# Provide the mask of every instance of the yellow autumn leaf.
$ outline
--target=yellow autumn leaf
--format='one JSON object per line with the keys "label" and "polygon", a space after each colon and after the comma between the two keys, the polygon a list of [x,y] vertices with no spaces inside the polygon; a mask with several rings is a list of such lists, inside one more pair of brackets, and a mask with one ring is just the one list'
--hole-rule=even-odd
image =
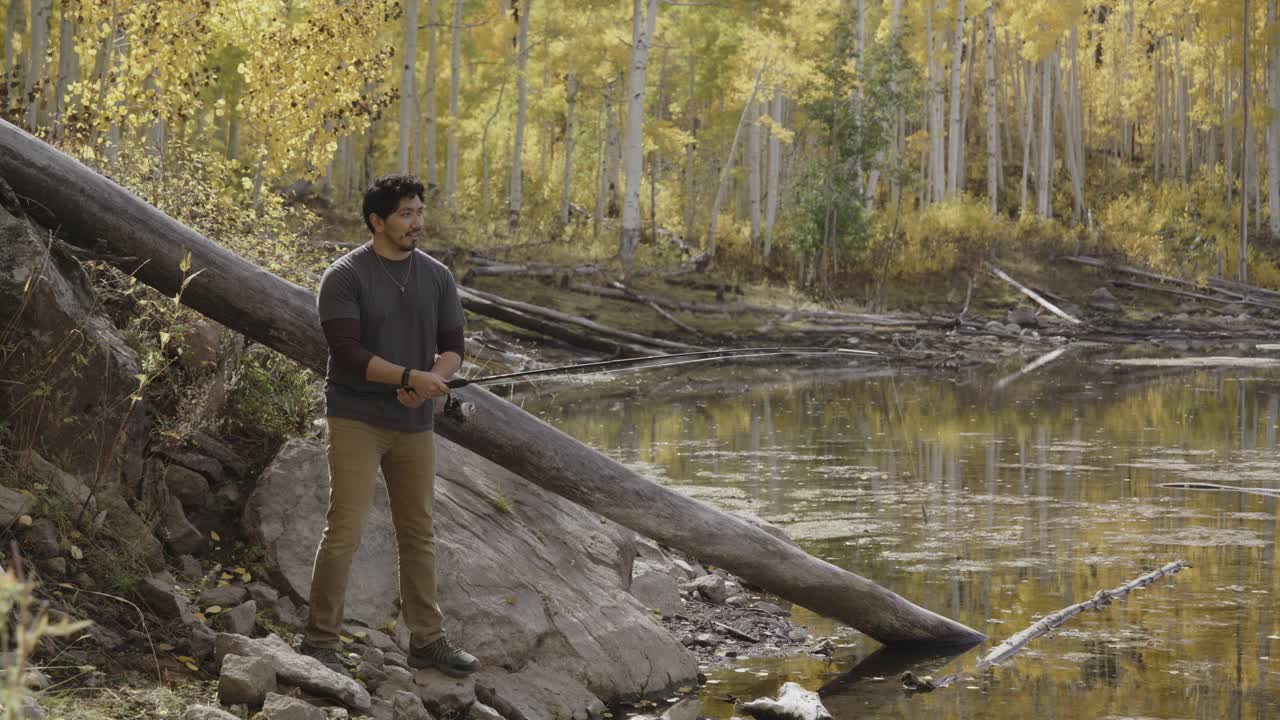
{"label": "yellow autumn leaf", "polygon": [[70,553],[73,559],[78,561],[83,559],[83,553],[78,546],[72,545],[70,548]]}
{"label": "yellow autumn leaf", "polygon": [[212,540],[217,541],[221,540],[219,533],[215,531],[210,531],[210,536]]}
{"label": "yellow autumn leaf", "polygon": [[344,643],[349,644],[354,642],[354,638],[346,635],[340,635],[340,640]]}
{"label": "yellow autumn leaf", "polygon": [[213,605],[205,608],[205,613],[210,615],[217,614],[222,612],[222,607],[218,605]]}
{"label": "yellow autumn leaf", "polygon": [[25,515],[20,516],[18,520],[19,524],[24,527],[30,527],[33,522],[32,516],[23,514]]}
{"label": "yellow autumn leaf", "polygon": [[188,656],[176,656],[175,658],[178,662],[186,664],[187,663],[195,663],[195,658]]}
{"label": "yellow autumn leaf", "polygon": [[241,575],[241,580],[246,583],[250,582],[252,579],[252,574],[247,572],[246,572]]}
{"label": "yellow autumn leaf", "polygon": [[246,568],[242,567],[236,567],[231,571],[237,574],[243,574],[247,572]]}
{"label": "yellow autumn leaf", "polygon": [[198,666],[195,663],[189,662],[183,665],[193,672],[198,672],[199,670]]}
{"label": "yellow autumn leaf", "polygon": [[233,579],[233,575],[227,572],[223,572],[220,576],[220,580],[229,580]]}

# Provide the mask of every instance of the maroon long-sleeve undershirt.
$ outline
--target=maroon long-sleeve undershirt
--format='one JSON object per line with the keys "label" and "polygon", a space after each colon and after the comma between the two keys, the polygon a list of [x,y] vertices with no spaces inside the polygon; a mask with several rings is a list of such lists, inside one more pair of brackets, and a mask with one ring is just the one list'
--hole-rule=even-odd
{"label": "maroon long-sleeve undershirt", "polygon": [[[375,355],[360,343],[361,324],[358,319],[341,318],[322,322],[322,327],[334,361],[342,368],[359,373],[362,377],[366,376],[368,364]],[[437,330],[437,353],[454,352],[462,359],[465,346],[463,327],[457,328]]]}

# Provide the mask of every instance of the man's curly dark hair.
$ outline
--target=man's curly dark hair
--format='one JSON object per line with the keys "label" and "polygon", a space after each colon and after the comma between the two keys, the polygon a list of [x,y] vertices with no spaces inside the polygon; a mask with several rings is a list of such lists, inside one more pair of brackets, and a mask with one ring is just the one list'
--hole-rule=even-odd
{"label": "man's curly dark hair", "polygon": [[371,233],[375,231],[369,214],[376,214],[384,220],[390,217],[398,208],[401,199],[415,196],[425,202],[425,187],[415,176],[404,174],[392,174],[377,177],[365,192],[362,207],[362,215]]}

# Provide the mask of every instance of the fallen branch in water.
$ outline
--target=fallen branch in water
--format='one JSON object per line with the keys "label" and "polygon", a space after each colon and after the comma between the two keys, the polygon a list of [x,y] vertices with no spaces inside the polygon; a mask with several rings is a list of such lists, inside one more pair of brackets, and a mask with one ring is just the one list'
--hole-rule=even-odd
{"label": "fallen branch in water", "polygon": [[721,629],[727,633],[737,638],[754,644],[761,642],[761,640],[749,634],[724,623],[716,621],[712,621],[713,625]]}
{"label": "fallen branch in water", "polygon": [[1261,495],[1271,497],[1280,497],[1280,489],[1234,486],[1200,482],[1174,482],[1160,484],[1160,487],[1167,488],[1208,491],[1227,491]]}
{"label": "fallen branch in water", "polygon": [[[1146,586],[1161,578],[1178,572],[1189,565],[1184,561],[1177,560],[1109,591],[1101,589],[1090,599],[1067,607],[1044,617],[1026,629],[1012,636],[995,647],[980,659],[974,669],[975,673],[988,666],[999,664],[1022,650],[1029,642],[1054,630],[1073,617],[1087,610],[1099,610],[1135,590]],[[912,692],[927,692],[950,685],[959,679],[959,673],[954,673],[936,681],[927,678],[919,678],[908,671],[902,677],[903,688]]]}

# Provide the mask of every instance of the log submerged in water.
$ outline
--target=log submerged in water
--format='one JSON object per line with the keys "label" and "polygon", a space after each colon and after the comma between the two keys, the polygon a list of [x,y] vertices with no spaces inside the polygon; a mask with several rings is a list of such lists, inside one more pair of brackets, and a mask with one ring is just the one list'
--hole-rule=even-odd
{"label": "log submerged in water", "polygon": [[[984,635],[914,604],[878,584],[805,553],[745,521],[644,478],[615,461],[480,388],[456,390],[458,398],[476,403],[479,412],[464,423],[443,419],[436,428],[440,434],[540,486],[653,539],[720,566],[761,587],[816,612],[842,621],[885,644],[974,644]],[[184,290],[181,301],[197,311],[322,373],[328,354],[319,326],[314,293],[280,278],[207,239],[142,201],[134,194],[10,124],[0,120],[0,175],[27,204],[35,217],[69,238],[95,243],[112,254],[148,258],[141,267],[127,266],[143,282],[173,296],[184,279],[179,266],[188,251],[192,269],[203,270]]]}

